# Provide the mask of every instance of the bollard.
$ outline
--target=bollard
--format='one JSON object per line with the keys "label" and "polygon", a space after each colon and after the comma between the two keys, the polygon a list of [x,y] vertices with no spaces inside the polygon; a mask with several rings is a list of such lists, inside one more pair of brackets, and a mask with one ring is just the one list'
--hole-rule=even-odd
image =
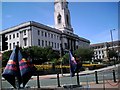
{"label": "bollard", "polygon": [[59,74],[58,72],[57,75],[57,79],[58,87],[62,87],[60,85]]}
{"label": "bollard", "polygon": [[79,73],[77,71],[77,85],[80,86],[79,77]]}
{"label": "bollard", "polygon": [[40,87],[39,77],[39,73],[37,73],[37,85],[39,89]]}
{"label": "bollard", "polygon": [[97,71],[95,71],[95,74],[96,84],[98,84],[98,80]]}
{"label": "bollard", "polygon": [[115,70],[113,70],[113,79],[115,83],[116,81]]}

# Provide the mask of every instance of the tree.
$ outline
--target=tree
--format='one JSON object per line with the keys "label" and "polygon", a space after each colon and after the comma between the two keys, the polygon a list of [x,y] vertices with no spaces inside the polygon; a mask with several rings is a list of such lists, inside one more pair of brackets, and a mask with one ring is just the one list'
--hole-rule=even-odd
{"label": "tree", "polygon": [[74,52],[77,59],[83,62],[86,61],[91,61],[93,56],[94,56],[94,51],[92,49],[88,48],[80,48],[78,49]]}
{"label": "tree", "polygon": [[2,55],[2,67],[5,67],[7,63],[12,52],[12,50],[11,50],[4,52]]}
{"label": "tree", "polygon": [[69,54],[67,52],[63,57],[62,62],[64,65],[69,65]]}
{"label": "tree", "polygon": [[[50,47],[46,47],[44,48],[36,46],[34,46],[30,47],[21,49],[22,54],[24,58],[31,60],[33,60],[31,61],[35,64],[41,64],[45,62],[48,62],[54,60],[55,61],[56,60],[57,61],[58,60],[60,56],[59,57],[59,52],[55,51]],[[4,67],[9,59],[10,55],[12,51],[7,51],[3,53],[3,57],[2,64]]]}
{"label": "tree", "polygon": [[[27,52],[28,55],[24,54],[24,55],[29,56],[30,56],[30,57],[32,60],[34,64],[42,64],[42,63],[51,61],[56,59],[56,61],[59,57],[59,53],[58,52],[53,50],[52,47],[44,47],[44,48],[36,46],[32,46],[32,47],[25,48],[23,51],[23,53]],[[27,56],[27,58],[28,58],[28,57]]]}
{"label": "tree", "polygon": [[109,58],[113,58],[113,57],[117,58],[118,56],[115,50],[109,50],[108,55],[109,53]]}

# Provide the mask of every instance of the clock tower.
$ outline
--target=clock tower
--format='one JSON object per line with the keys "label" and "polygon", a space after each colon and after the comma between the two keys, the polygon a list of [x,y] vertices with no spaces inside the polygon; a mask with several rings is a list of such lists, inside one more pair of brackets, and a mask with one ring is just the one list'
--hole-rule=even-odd
{"label": "clock tower", "polygon": [[68,7],[68,2],[65,0],[55,0],[54,5],[54,13],[55,27],[56,28],[62,31],[63,32],[69,33],[73,33],[73,28],[71,26],[70,13]]}

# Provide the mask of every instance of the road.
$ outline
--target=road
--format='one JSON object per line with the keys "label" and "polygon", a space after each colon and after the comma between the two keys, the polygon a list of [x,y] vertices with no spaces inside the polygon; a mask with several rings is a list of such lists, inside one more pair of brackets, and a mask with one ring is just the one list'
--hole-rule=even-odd
{"label": "road", "polygon": [[[40,76],[40,86],[44,86],[42,87],[47,86],[57,86],[57,82],[56,75],[50,75],[52,76],[49,75],[47,76]],[[80,85],[82,83],[87,83],[87,81],[89,85],[90,82],[95,82],[95,75],[92,71],[91,75],[90,73],[87,73],[88,75],[81,73],[79,77],[80,81]],[[68,76],[70,75],[67,74],[63,74],[66,75],[62,77],[61,75],[60,78],[60,85],[73,84],[77,84],[77,81],[76,78],[77,80],[76,76],[72,77],[72,78]],[[107,80],[111,80],[112,79],[113,81],[113,74],[111,69],[109,70],[103,70],[98,72],[98,81],[103,81],[103,73],[104,75],[104,79]],[[33,76],[31,80],[27,83],[27,86],[33,87],[37,87],[37,83],[36,76]],[[2,83],[2,88],[8,88],[12,87],[7,81],[3,80]],[[118,74],[116,70],[116,79],[118,76]]]}

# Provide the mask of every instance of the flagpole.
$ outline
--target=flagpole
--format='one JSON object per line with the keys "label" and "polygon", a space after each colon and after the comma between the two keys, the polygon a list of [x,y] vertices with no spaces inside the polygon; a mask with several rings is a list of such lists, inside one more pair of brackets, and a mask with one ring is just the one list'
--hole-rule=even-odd
{"label": "flagpole", "polygon": [[[72,83],[73,83],[72,79],[72,75],[71,68],[72,68],[71,64],[71,60],[69,60],[70,69],[69,67],[70,73],[70,82],[71,80],[70,90],[72,89],[73,90],[73,88]],[[70,49],[69,51],[69,55],[71,58],[70,53]]]}
{"label": "flagpole", "polygon": [[72,77],[70,77],[71,79],[70,78],[71,81],[70,90],[72,89],[73,90],[73,85],[72,87],[73,80],[72,82]]}
{"label": "flagpole", "polygon": [[[70,80],[72,84],[72,78],[71,71],[71,67],[70,58],[69,61],[70,69],[69,67],[70,75]],[[70,87],[69,90],[71,90],[72,86],[70,83]],[[69,58],[70,56],[70,49],[69,51]]]}

